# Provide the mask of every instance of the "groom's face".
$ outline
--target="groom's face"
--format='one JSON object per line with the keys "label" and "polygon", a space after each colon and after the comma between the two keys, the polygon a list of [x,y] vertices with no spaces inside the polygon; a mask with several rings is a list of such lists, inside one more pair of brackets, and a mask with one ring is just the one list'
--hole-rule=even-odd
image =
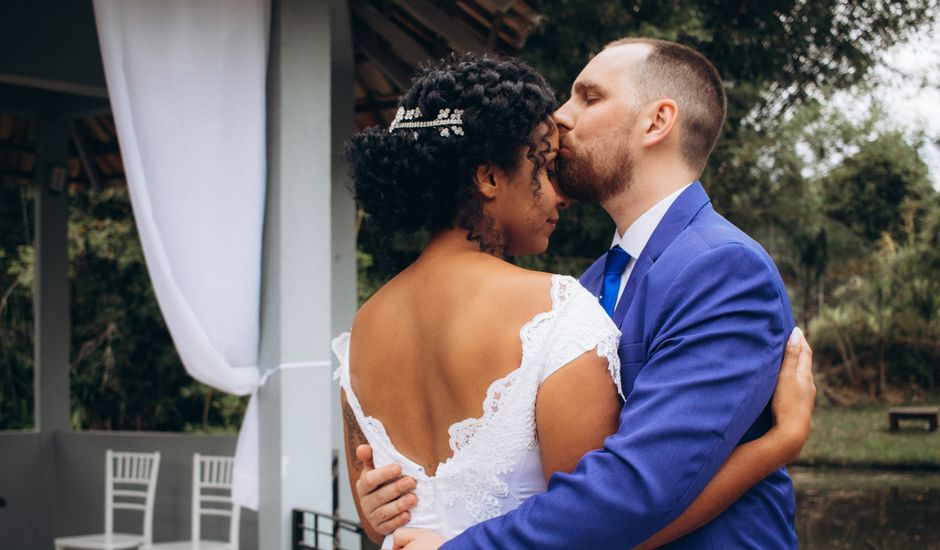
{"label": "groom's face", "polygon": [[573,84],[571,98],[553,115],[561,134],[561,147],[559,151],[559,186],[569,196],[585,202],[601,203],[629,188],[632,180],[633,164],[639,136],[643,132],[638,126],[635,80],[631,77],[648,54],[650,47],[644,44],[631,44],[606,49],[593,58],[582,71]]}

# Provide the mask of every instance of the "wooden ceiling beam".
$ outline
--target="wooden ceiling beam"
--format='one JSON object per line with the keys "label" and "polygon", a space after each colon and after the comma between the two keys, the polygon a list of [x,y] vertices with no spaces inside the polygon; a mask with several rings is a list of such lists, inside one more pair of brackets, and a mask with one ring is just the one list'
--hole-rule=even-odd
{"label": "wooden ceiling beam", "polygon": [[508,12],[517,2],[517,0],[490,0],[496,9],[504,13]]}
{"label": "wooden ceiling beam", "polygon": [[364,0],[353,0],[350,5],[356,17],[369,27],[379,36],[386,40],[395,54],[408,65],[413,68],[431,57],[431,53],[417,41],[404,31],[387,16],[370,5]]}
{"label": "wooden ceiling beam", "polygon": [[100,175],[89,153],[87,142],[79,130],[78,124],[73,120],[69,125],[70,134],[75,145],[79,157],[85,173],[91,185],[92,191],[98,193],[102,188]]}
{"label": "wooden ceiling beam", "polygon": [[468,51],[482,52],[486,50],[486,44],[470,31],[462,26],[459,21],[427,0],[392,0],[398,5],[409,13],[424,25],[441,35],[452,49],[460,53]]}
{"label": "wooden ceiling beam", "polygon": [[385,48],[373,41],[366,39],[359,39],[357,36],[356,47],[374,63],[391,82],[401,90],[405,90],[409,87],[411,79],[411,68],[406,66],[402,61],[391,53]]}

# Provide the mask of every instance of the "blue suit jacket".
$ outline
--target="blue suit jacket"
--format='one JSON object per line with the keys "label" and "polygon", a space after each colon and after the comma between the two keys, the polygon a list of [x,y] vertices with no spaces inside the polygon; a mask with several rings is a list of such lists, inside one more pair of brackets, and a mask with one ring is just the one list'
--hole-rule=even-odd
{"label": "blue suit jacket", "polygon": [[[698,496],[737,444],[759,437],[771,426],[769,403],[793,320],[785,287],[769,255],[758,244],[714,211],[701,185],[696,181],[675,200],[638,259],[613,317],[623,333],[619,349],[625,403],[618,432],[606,439],[603,449],[586,454],[572,474],[553,475],[547,492],[526,500],[516,511],[472,527],[446,544],[444,548],[560,548],[619,549],[637,545],[676,518]],[[759,483],[711,523],[669,545],[673,548],[796,548],[794,491],[788,474],[782,468]],[[603,255],[583,275],[580,282],[595,295],[601,290]]]}

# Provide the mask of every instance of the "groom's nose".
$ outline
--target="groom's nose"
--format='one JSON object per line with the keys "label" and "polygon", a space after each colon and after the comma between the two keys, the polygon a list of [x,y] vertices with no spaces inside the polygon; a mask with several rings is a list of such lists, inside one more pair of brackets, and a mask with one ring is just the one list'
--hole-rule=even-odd
{"label": "groom's nose", "polygon": [[573,128],[573,121],[571,105],[571,100],[570,100],[564,104],[558,109],[555,112],[552,117],[559,129],[560,134],[563,135]]}

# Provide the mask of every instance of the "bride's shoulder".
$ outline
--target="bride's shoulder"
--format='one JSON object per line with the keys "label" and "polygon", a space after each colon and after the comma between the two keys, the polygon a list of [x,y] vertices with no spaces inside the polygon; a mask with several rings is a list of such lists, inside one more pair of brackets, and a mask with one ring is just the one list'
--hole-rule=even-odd
{"label": "bride's shoulder", "polygon": [[550,307],[556,308],[561,305],[573,301],[597,301],[573,276],[529,270],[513,266],[514,271],[507,275],[500,278],[492,284],[499,292],[516,300],[527,301],[540,304],[546,309]]}
{"label": "bride's shoulder", "polygon": [[548,294],[560,291],[591,295],[579,282],[574,276],[555,273],[531,270],[515,266],[510,266],[520,289],[525,292],[541,294]]}
{"label": "bride's shoulder", "polygon": [[531,270],[508,264],[498,272],[494,272],[495,277],[490,278],[491,291],[514,295],[519,299],[529,298],[536,299],[543,299],[549,295],[555,275],[551,273]]}
{"label": "bride's shoulder", "polygon": [[532,297],[544,303],[543,311],[551,310],[555,312],[555,318],[560,321],[564,319],[576,323],[588,320],[595,319],[602,323],[611,323],[610,317],[600,305],[597,298],[581,285],[577,278],[568,275],[548,273],[532,272],[528,287]]}

